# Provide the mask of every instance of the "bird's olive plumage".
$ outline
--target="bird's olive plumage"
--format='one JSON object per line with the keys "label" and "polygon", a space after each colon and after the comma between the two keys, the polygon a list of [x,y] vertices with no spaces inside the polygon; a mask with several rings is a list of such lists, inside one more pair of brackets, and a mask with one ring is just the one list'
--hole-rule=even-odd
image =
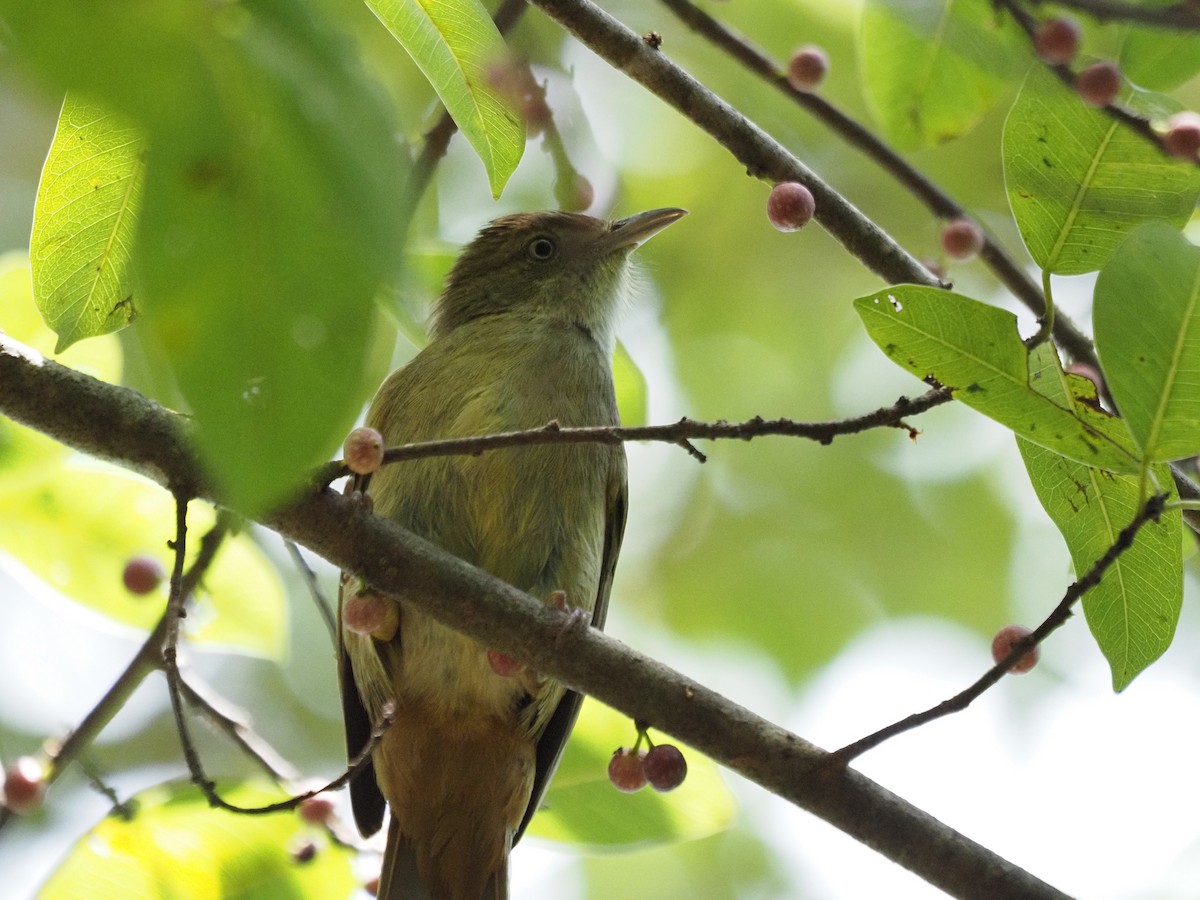
{"label": "bird's olive plumage", "polygon": [[[395,702],[395,721],[373,753],[372,768],[351,785],[356,818],[366,834],[379,829],[385,798],[393,814],[379,896],[463,900],[507,896],[507,853],[540,801],[578,711],[579,697],[533,672],[504,678],[489,665],[486,648],[406,605],[400,596],[400,627],[389,642],[343,631],[341,676],[350,756],[363,748],[387,701]],[[456,262],[437,308],[429,346],[381,385],[367,418],[389,445],[536,428],[556,420],[562,427],[619,424],[611,373],[614,323],[630,250],[685,213],[667,208],[612,223],[581,215],[548,212],[508,216],[486,226]],[[590,611],[593,624],[602,626],[625,518],[626,480],[623,448],[598,444],[517,447],[482,454],[412,460],[384,468],[373,476],[374,510],[540,599],[563,590],[570,606]]]}

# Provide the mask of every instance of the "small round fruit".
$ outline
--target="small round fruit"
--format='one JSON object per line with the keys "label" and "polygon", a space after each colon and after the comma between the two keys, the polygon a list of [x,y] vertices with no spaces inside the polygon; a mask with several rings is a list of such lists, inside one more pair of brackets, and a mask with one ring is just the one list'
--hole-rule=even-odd
{"label": "small round fruit", "polygon": [[45,769],[41,762],[34,757],[27,756],[16,759],[4,772],[3,799],[5,806],[14,813],[22,814],[35,811],[42,806],[46,790]]}
{"label": "small round fruit", "polygon": [[1115,100],[1121,88],[1121,78],[1119,69],[1112,62],[1102,61],[1085,68],[1075,77],[1074,86],[1077,93],[1085,102],[1092,106],[1103,107]]}
{"label": "small round fruit", "polygon": [[377,897],[380,884],[380,876],[374,876],[368,880],[363,884],[363,888],[366,893],[372,897]]}
{"label": "small round fruit", "polygon": [[1200,115],[1192,111],[1182,111],[1172,116],[1168,122],[1168,130],[1163,137],[1164,146],[1169,153],[1180,158],[1196,161],[1200,156]]}
{"label": "small round fruit", "polygon": [[568,212],[581,212],[589,208],[594,201],[594,189],[590,181],[580,173],[574,172],[566,179],[560,179],[556,181],[555,186],[556,199],[561,209]]}
{"label": "small round fruit", "polygon": [[958,260],[966,260],[972,258],[978,254],[984,245],[984,236],[981,228],[974,222],[965,218],[959,218],[946,223],[941,233],[941,246],[948,256]]}
{"label": "small round fruit", "polygon": [[491,649],[487,650],[487,659],[490,667],[496,674],[502,677],[512,677],[520,673],[523,667],[515,658],[496,650]]}
{"label": "small round fruit", "polygon": [[611,782],[618,790],[628,793],[633,793],[642,789],[648,781],[642,764],[646,755],[644,751],[634,751],[628,748],[621,748],[614,752],[608,767],[608,776]]}
{"label": "small round fruit", "polygon": [[386,641],[394,636],[399,624],[399,608],[395,601],[376,592],[369,590],[348,596],[342,606],[342,621],[347,629],[357,634],[371,636],[377,640]]}
{"label": "small round fruit", "polygon": [[665,792],[676,788],[684,781],[687,771],[686,761],[682,753],[676,746],[669,744],[658,744],[647,753],[643,763],[643,768],[646,778],[655,790]]}
{"label": "small round fruit", "polygon": [[302,800],[297,808],[297,812],[304,821],[314,825],[325,825],[333,819],[334,813],[334,801],[323,795],[319,794]]}
{"label": "small round fruit", "polygon": [[797,49],[789,60],[786,73],[787,82],[797,91],[810,92],[819,86],[828,72],[829,64],[828,57],[824,49],[816,45],[809,44]]}
{"label": "small round fruit", "polygon": [[128,561],[123,572],[123,582],[125,586],[131,593],[139,595],[146,595],[156,590],[165,578],[165,570],[156,558],[146,556],[138,556]]}
{"label": "small round fruit", "polygon": [[315,843],[308,840],[299,843],[291,849],[291,855],[293,860],[297,863],[303,864],[311,862],[317,855],[318,849]]}
{"label": "small round fruit", "polygon": [[812,218],[815,212],[815,200],[810,190],[803,185],[795,182],[782,182],[773,187],[767,202],[767,215],[772,225],[781,232],[791,232],[804,227]]}
{"label": "small round fruit", "polygon": [[[1012,650],[1015,644],[1032,633],[1030,629],[1020,625],[1009,625],[999,630],[993,638],[992,647],[992,654],[994,661],[998,663],[1005,659]],[[1037,665],[1040,657],[1040,646],[1033,646],[1009,671],[1013,674],[1020,674],[1028,672]]]}
{"label": "small round fruit", "polygon": [[1067,18],[1055,18],[1041,22],[1034,34],[1034,49],[1039,58],[1048,64],[1057,65],[1068,63],[1078,52],[1081,35],[1080,26],[1074,21]]}
{"label": "small round fruit", "polygon": [[351,431],[345,441],[343,449],[345,465],[356,474],[369,474],[375,471],[381,466],[384,453],[384,442],[381,434],[372,427],[358,427]]}

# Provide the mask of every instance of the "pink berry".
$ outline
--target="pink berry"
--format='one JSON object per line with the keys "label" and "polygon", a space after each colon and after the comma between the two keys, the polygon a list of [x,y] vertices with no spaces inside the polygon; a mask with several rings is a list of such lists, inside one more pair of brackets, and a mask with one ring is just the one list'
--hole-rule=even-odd
{"label": "pink berry", "polygon": [[318,849],[315,843],[310,840],[304,840],[294,846],[291,850],[292,859],[297,863],[303,864],[311,862],[317,855]]}
{"label": "pink berry", "polygon": [[[993,638],[992,647],[992,654],[994,661],[998,663],[1005,659],[1013,649],[1016,643],[1032,633],[1030,629],[1020,625],[1009,625],[999,630]],[[1040,657],[1040,646],[1033,646],[1009,671],[1014,674],[1021,674],[1029,671],[1036,666]]]}
{"label": "pink berry", "polygon": [[797,49],[789,60],[786,73],[787,82],[797,91],[810,92],[820,85],[827,73],[829,66],[828,56],[822,47],[810,44]]}
{"label": "pink berry", "polygon": [[298,815],[305,821],[314,825],[323,825],[331,821],[334,815],[334,802],[323,795],[315,795],[302,801],[297,808]]}
{"label": "pink berry", "polygon": [[1182,111],[1172,116],[1168,122],[1168,131],[1162,136],[1165,149],[1174,156],[1195,161],[1200,154],[1200,115],[1192,111]]}
{"label": "pink berry", "polygon": [[1074,85],[1077,93],[1088,105],[1103,107],[1115,100],[1121,88],[1121,76],[1116,64],[1103,60],[1084,69],[1075,77]]}
{"label": "pink berry", "polygon": [[981,228],[974,222],[965,218],[959,218],[946,223],[941,233],[941,244],[943,249],[950,257],[960,260],[964,260],[972,258],[978,254],[984,245],[984,236]]}
{"label": "pink berry", "polygon": [[378,640],[384,641],[389,640],[394,636],[399,624],[399,608],[395,601],[376,592],[368,590],[348,596],[342,606],[342,620],[345,627],[356,634],[369,635]]}
{"label": "pink berry", "polygon": [[815,200],[810,190],[803,185],[795,182],[782,182],[773,187],[767,202],[767,215],[772,225],[781,232],[790,232],[802,228],[811,220],[815,212]]}
{"label": "pink berry", "polygon": [[643,766],[643,762],[646,755],[644,751],[636,751],[626,748],[621,748],[614,752],[608,767],[608,776],[611,782],[618,790],[628,793],[634,793],[643,788],[648,781]]}
{"label": "pink berry", "polygon": [[355,474],[369,474],[375,471],[381,466],[384,453],[384,442],[381,434],[375,429],[368,427],[360,427],[352,430],[345,441],[343,449],[345,465]]}
{"label": "pink berry", "polygon": [[1081,32],[1077,22],[1067,18],[1055,18],[1041,22],[1034,35],[1034,49],[1039,58],[1048,64],[1057,65],[1068,63],[1076,54],[1080,45]]}
{"label": "pink berry", "polygon": [[165,571],[162,565],[155,558],[147,556],[138,556],[128,561],[123,572],[123,582],[125,586],[131,593],[139,595],[146,595],[156,590],[162,582],[165,576]]}
{"label": "pink berry", "polygon": [[15,813],[22,814],[35,811],[41,807],[44,800],[46,789],[46,772],[41,762],[33,757],[25,756],[17,759],[4,771],[4,806]]}
{"label": "pink berry", "polygon": [[652,748],[646,755],[643,766],[646,778],[655,790],[665,792],[676,788],[684,781],[687,771],[686,761],[682,753],[676,746],[669,744],[659,744]]}
{"label": "pink berry", "polygon": [[375,876],[366,881],[363,885],[364,891],[373,897],[377,897],[380,884],[380,880],[379,876]]}
{"label": "pink berry", "polygon": [[511,677],[517,675],[524,668],[515,658],[496,650],[488,649],[487,654],[487,659],[493,671],[502,677]]}

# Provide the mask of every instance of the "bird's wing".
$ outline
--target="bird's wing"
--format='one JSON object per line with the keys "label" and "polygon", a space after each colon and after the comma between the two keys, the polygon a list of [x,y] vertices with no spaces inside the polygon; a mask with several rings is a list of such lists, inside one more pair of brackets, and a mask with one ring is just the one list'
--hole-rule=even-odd
{"label": "bird's wing", "polygon": [[[541,802],[556,769],[579,712],[583,696],[575,691],[568,689],[553,712],[536,748],[536,767],[530,800],[521,823],[513,839],[514,844],[521,837],[533,816],[541,806]],[[606,619],[612,583],[626,523],[628,493],[624,452],[617,454],[618,461],[609,480],[605,540],[596,602],[592,615],[592,626],[602,629]]]}

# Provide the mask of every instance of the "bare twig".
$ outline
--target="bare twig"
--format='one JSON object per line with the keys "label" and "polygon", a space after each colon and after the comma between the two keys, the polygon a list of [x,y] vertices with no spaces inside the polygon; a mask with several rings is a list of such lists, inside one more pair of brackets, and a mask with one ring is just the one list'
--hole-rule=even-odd
{"label": "bare twig", "polygon": [[300,572],[313,602],[326,626],[331,638],[336,641],[337,629],[336,620],[330,604],[317,580],[316,574],[308,564],[294,542],[285,540],[284,544],[297,568]]}
{"label": "bare twig", "polygon": [[[893,404],[856,417],[820,422],[804,422],[786,418],[766,419],[759,417],[736,423],[722,421],[702,422],[686,418],[670,424],[642,426],[601,426],[564,428],[553,422],[539,428],[489,435],[421,442],[390,448],[384,454],[384,464],[391,464],[406,460],[453,455],[475,455],[504,448],[533,445],[594,443],[615,444],[638,441],[654,441],[679,445],[700,462],[708,458],[690,444],[691,440],[749,440],[765,436],[785,436],[805,438],[828,446],[835,438],[883,427],[900,429],[915,439],[919,433],[906,419],[954,399],[948,389],[936,388],[914,399],[901,397]],[[351,473],[342,463],[332,461],[314,475],[314,483],[324,485]]]}
{"label": "bare twig", "polygon": [[181,679],[180,687],[185,700],[234,742],[240,750],[252,759],[273,779],[278,782],[296,781],[301,774],[258,734],[250,727],[245,713],[234,706],[194,676]]}
{"label": "bare twig", "polygon": [[1131,546],[1139,530],[1148,522],[1158,520],[1168,495],[1162,494],[1150,498],[1129,524],[1119,534],[1116,540],[1080,579],[1069,586],[1060,602],[1047,618],[1030,634],[1014,643],[1010,653],[967,689],[929,709],[909,716],[839,749],[830,755],[830,764],[840,768],[863,753],[900,734],[910,731],[943,717],[963,710],[997,682],[1031,650],[1070,618],[1074,604],[1090,589],[1099,583],[1106,570]]}

